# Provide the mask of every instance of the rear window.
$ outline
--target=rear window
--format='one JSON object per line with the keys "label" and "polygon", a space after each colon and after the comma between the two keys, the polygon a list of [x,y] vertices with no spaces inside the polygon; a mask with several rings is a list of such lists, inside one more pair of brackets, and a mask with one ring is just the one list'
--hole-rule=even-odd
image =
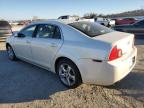
{"label": "rear window", "polygon": [[106,34],[112,32],[113,30],[99,24],[91,22],[87,22],[83,21],[84,22],[76,22],[69,24],[69,25],[82,32],[90,37],[94,37],[100,35]]}

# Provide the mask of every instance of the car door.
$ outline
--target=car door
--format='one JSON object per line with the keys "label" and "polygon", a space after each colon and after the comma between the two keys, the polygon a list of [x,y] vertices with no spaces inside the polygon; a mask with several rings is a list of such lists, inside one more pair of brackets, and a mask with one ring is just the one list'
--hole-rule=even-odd
{"label": "car door", "polygon": [[25,28],[18,33],[18,35],[22,35],[20,36],[16,36],[14,40],[14,50],[16,54],[16,56],[29,60],[32,60],[32,56],[31,53],[32,55],[31,50],[31,42],[33,38],[34,33],[36,28],[36,25],[32,25],[30,26],[29,26]]}
{"label": "car door", "polygon": [[63,41],[62,35],[61,33],[61,29],[57,26],[49,24],[40,24],[37,29],[36,37],[32,42],[32,55],[34,59],[34,61],[35,63],[47,68],[50,68],[51,67],[51,63],[55,56],[58,51],[62,45]]}

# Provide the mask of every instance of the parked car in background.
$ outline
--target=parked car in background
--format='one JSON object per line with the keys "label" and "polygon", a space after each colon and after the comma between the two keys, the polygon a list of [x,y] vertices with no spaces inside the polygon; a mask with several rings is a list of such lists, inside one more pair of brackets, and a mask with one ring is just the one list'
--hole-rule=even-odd
{"label": "parked car in background", "polygon": [[17,58],[27,61],[36,65],[42,67],[51,71],[57,73],[60,80],[65,86],[72,88],[76,87],[82,83],[89,83],[101,85],[111,85],[127,76],[133,68],[135,66],[137,54],[137,49],[134,45],[134,35],[132,34],[119,32],[115,31],[103,26],[96,23],[83,21],[77,22],[70,22],[50,21],[42,22],[31,24],[23,29],[16,35],[7,38],[6,45],[8,56],[11,60],[15,60]]}
{"label": "parked car in background", "polygon": [[109,19],[107,19],[109,23],[108,26],[108,27],[112,27],[115,26],[116,21],[112,19],[107,18]]}
{"label": "parked car in background", "polygon": [[12,34],[11,26],[10,25],[7,21],[1,20],[0,23],[0,41],[4,41],[6,37]]}
{"label": "parked car in background", "polygon": [[129,24],[133,24],[138,21],[137,19],[133,18],[122,18],[124,19],[120,19],[116,20],[116,25],[120,25]]}
{"label": "parked car in background", "polygon": [[82,21],[93,22],[94,24],[95,20],[96,19],[89,19],[83,18],[79,18],[78,22],[79,21]]}
{"label": "parked car in background", "polygon": [[99,24],[107,27],[111,27],[115,25],[115,20],[113,20],[106,18],[96,17],[98,18],[85,19],[86,18],[81,18],[77,21],[84,21],[95,22]]}
{"label": "parked car in background", "polygon": [[115,30],[123,32],[134,33],[136,36],[136,38],[144,38],[144,20],[142,20],[133,24],[123,25],[118,25],[114,27]]}
{"label": "parked car in background", "polygon": [[31,21],[29,20],[22,20],[24,21],[19,21],[18,25],[27,25],[31,23]]}
{"label": "parked car in background", "polygon": [[19,24],[19,22],[17,21],[12,21],[8,23],[12,26],[15,26]]}
{"label": "parked car in background", "polygon": [[107,26],[109,25],[109,22],[106,18],[102,18],[98,17],[94,19],[95,21],[96,22],[102,25]]}
{"label": "parked car in background", "polygon": [[95,22],[96,22],[107,27],[110,27],[115,26],[115,20],[112,20],[108,18],[103,18],[97,17],[96,19],[95,17]]}
{"label": "parked car in background", "polygon": [[80,18],[76,16],[64,15],[66,16],[61,16],[57,19],[62,20],[78,20]]}

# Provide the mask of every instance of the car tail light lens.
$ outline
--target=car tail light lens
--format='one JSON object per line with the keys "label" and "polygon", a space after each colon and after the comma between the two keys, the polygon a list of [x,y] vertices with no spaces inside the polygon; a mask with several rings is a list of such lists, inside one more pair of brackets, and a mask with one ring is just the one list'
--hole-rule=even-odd
{"label": "car tail light lens", "polygon": [[116,45],[115,48],[114,46],[110,53],[109,60],[110,61],[120,58],[122,55],[122,49],[118,49]]}

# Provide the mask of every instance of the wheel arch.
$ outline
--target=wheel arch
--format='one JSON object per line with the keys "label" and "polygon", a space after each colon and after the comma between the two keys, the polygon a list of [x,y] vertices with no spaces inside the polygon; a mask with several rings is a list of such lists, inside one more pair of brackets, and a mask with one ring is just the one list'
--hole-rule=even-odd
{"label": "wheel arch", "polygon": [[6,43],[6,48],[8,48],[8,46],[13,47],[8,43]]}
{"label": "wheel arch", "polygon": [[54,66],[55,72],[56,74],[57,72],[56,71],[57,65],[59,61],[65,59],[70,60],[74,65],[75,63],[75,65],[79,71],[79,73],[81,77],[82,83],[83,81],[82,77],[79,67],[78,69],[78,65],[74,62],[76,60],[73,60],[70,58],[63,56],[59,57],[55,60]]}
{"label": "wheel arch", "polygon": [[16,56],[15,48],[14,50],[13,46],[8,42],[6,42],[6,49],[7,49],[9,45],[13,50]]}

